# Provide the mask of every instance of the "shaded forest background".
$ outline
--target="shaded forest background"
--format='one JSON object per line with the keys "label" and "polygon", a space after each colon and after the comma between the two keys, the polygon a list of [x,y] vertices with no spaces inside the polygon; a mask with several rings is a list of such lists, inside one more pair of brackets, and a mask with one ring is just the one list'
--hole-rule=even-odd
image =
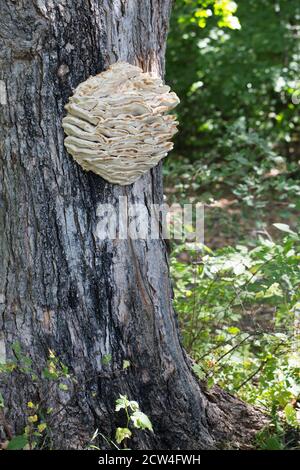
{"label": "shaded forest background", "polygon": [[300,306],[299,237],[300,187],[299,172],[300,146],[299,136],[300,124],[300,6],[298,0],[256,0],[233,2],[226,0],[180,0],[175,2],[168,43],[166,79],[181,99],[178,114],[180,128],[174,151],[164,164],[166,197],[169,204],[202,201],[205,205],[205,247],[190,243],[173,243],[172,272],[175,290],[175,302],[185,346],[194,359],[194,372],[211,386],[216,383],[272,414],[272,425],[257,436],[257,447],[272,449],[295,448],[299,446],[299,422],[300,362],[299,358]]}

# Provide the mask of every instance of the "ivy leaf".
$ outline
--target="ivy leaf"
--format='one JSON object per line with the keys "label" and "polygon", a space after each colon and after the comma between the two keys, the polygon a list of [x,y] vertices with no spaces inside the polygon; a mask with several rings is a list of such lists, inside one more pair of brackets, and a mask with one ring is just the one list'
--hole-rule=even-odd
{"label": "ivy leaf", "polygon": [[152,424],[150,420],[147,415],[142,412],[138,410],[137,410],[130,417],[132,421],[135,428],[140,429],[147,429],[153,432],[153,429]]}
{"label": "ivy leaf", "polygon": [[12,438],[7,447],[7,450],[21,450],[28,444],[28,440],[26,436],[22,435],[20,435]]}
{"label": "ivy leaf", "polygon": [[130,438],[132,434],[130,430],[127,428],[120,428],[120,427],[116,429],[116,431],[115,438],[117,443],[120,444],[124,439],[129,438]]}

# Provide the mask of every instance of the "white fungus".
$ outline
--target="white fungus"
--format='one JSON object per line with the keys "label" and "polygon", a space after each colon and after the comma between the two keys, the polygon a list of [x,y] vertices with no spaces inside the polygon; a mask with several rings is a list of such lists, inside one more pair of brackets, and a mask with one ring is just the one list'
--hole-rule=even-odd
{"label": "white fungus", "polygon": [[89,78],[78,86],[66,107],[67,115],[63,120],[63,127],[66,134],[65,143],[66,149],[85,171],[92,171],[112,183],[127,185],[136,181],[139,177],[157,164],[174,147],[170,140],[177,131],[177,122],[175,116],[165,114],[178,104],[179,100],[174,92],[170,92],[170,88],[164,84],[160,78],[150,73],[145,73],[138,67],[122,62],[116,62],[106,71]]}

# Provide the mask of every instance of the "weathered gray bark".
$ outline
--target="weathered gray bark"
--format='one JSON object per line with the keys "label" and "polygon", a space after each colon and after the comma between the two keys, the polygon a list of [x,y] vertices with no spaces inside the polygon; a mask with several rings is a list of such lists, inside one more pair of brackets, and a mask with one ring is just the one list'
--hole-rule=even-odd
{"label": "weathered gray bark", "polygon": [[[6,406],[2,418],[6,434],[23,432],[28,401],[39,402],[43,408],[53,407],[49,445],[53,448],[83,448],[96,428],[110,438],[120,421],[114,412],[114,401],[121,392],[138,401],[153,422],[155,433],[139,432],[131,443],[132,448],[198,449],[216,447],[216,440],[227,439],[234,427],[225,411],[209,401],[190,372],[188,361],[179,342],[176,321],[172,307],[172,293],[168,273],[168,262],[164,240],[100,242],[94,235],[97,223],[96,208],[99,203],[115,203],[119,195],[127,195],[131,202],[159,203],[162,199],[161,167],[156,168],[129,188],[123,188],[109,184],[96,175],[84,173],[64,151],[61,121],[65,104],[74,87],[91,75],[99,72],[118,59],[139,65],[145,70],[164,70],[164,54],[171,0],[14,0],[0,0],[0,77],[2,81],[0,145],[1,169],[1,293],[0,342],[8,362],[14,358],[12,344],[18,339],[23,351],[33,359],[32,369],[41,370],[45,365],[50,347],[69,368],[78,382],[69,381],[69,390],[65,392],[52,385],[45,380],[32,383],[28,375],[16,370],[0,379]],[[131,367],[122,372],[123,359],[131,361]],[[103,364],[102,358],[111,354],[111,363]]]}

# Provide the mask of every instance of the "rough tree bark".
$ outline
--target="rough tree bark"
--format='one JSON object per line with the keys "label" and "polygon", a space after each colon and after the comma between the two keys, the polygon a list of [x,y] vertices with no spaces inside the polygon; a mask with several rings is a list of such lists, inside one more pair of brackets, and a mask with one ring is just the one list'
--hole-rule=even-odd
{"label": "rough tree bark", "polygon": [[[171,0],[0,0],[0,87],[1,227],[0,342],[1,360],[8,362],[14,359],[12,344],[18,341],[24,354],[32,359],[32,368],[38,373],[45,367],[50,347],[68,367],[74,379],[68,381],[69,391],[64,391],[44,380],[31,381],[30,374],[17,370],[1,376],[1,388],[6,407],[2,413],[2,439],[22,432],[26,423],[27,401],[39,402],[43,408],[53,407],[49,445],[53,448],[84,448],[96,428],[110,438],[121,419],[114,412],[114,401],[121,392],[138,401],[153,422],[155,433],[138,432],[131,443],[131,448],[170,449],[191,449],[214,448],[229,439],[245,442],[260,422],[259,414],[220,391],[204,393],[190,370],[189,361],[180,344],[175,316],[172,307],[172,291],[169,279],[166,247],[163,240],[100,242],[95,236],[97,221],[96,208],[99,203],[116,203],[118,196],[127,196],[130,202],[150,204],[162,202],[162,179],[160,166],[127,188],[109,184],[96,175],[85,173],[64,151],[62,121],[64,105],[75,87],[89,76],[100,72],[117,60],[124,60],[150,70],[164,71],[164,54]],[[131,366],[122,372],[122,362],[130,360]],[[112,355],[108,365],[102,358]]]}

